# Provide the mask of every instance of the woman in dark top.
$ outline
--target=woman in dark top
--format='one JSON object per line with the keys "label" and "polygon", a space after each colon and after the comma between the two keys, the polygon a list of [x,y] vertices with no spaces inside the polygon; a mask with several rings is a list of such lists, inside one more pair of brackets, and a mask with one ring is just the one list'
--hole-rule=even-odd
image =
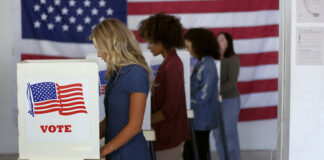
{"label": "woman in dark top", "polygon": [[[217,69],[215,66],[214,60],[219,58],[220,56],[218,51],[219,49],[215,35],[210,31],[206,29],[200,28],[196,28],[194,29],[190,29],[184,36],[187,49],[192,56],[198,59],[198,63],[194,67],[194,69],[191,75],[191,107],[194,111],[194,126],[196,141],[198,152],[199,160],[208,160],[209,140],[210,131],[216,128],[218,124],[218,113],[220,105],[219,98],[218,79]],[[185,144],[183,156],[184,160],[193,160],[193,154],[191,141],[187,141]]]}
{"label": "woman in dark top", "polygon": [[148,48],[154,56],[162,55],[164,59],[163,63],[159,68],[155,80],[151,99],[152,111],[151,122],[156,134],[155,148],[157,152],[157,160],[176,160],[181,159],[181,149],[185,141],[190,139],[187,117],[185,92],[184,83],[184,74],[182,61],[178,56],[175,49],[184,47],[184,41],[182,35],[184,31],[179,19],[173,16],[160,13],[143,20],[140,24],[139,31],[140,36],[148,42]]}
{"label": "woman in dark top", "polygon": [[105,99],[104,101],[106,116],[105,120],[100,123],[100,137],[105,136],[105,146],[101,148],[100,153],[101,158],[105,157],[110,160],[149,160],[150,158],[147,144],[142,131],[142,126],[147,96],[150,86],[150,82],[149,77],[150,73],[150,69],[147,64],[133,33],[127,29],[126,25],[117,19],[109,19],[105,20],[95,27],[91,35],[91,38],[98,52],[98,57],[101,57],[107,64],[107,77],[109,80],[106,86]]}
{"label": "woman in dark top", "polygon": [[221,69],[220,90],[221,100],[222,98],[221,106],[220,127],[214,130],[214,136],[216,141],[220,141],[224,143],[216,143],[218,153],[220,160],[241,160],[238,132],[237,128],[239,112],[240,112],[240,95],[237,86],[238,74],[239,76],[240,62],[239,57],[235,54],[233,44],[233,40],[230,34],[222,32],[217,35],[217,39],[220,47],[221,59]]}

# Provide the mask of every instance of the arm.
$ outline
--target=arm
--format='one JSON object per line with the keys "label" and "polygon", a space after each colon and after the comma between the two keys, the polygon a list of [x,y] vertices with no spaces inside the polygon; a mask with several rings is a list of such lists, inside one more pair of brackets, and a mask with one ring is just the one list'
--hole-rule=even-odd
{"label": "arm", "polygon": [[[196,75],[196,76],[201,77],[201,80],[198,86],[199,86],[191,96],[191,105],[194,106],[203,106],[207,99],[208,100],[214,97],[213,92],[216,88],[217,90],[217,80],[219,79],[214,77],[217,76],[216,72],[213,72],[212,67],[216,67],[215,66],[213,62],[211,66],[207,63],[202,66],[199,68],[203,70]],[[215,81],[216,78],[216,83]]]}
{"label": "arm", "polygon": [[229,65],[228,63],[229,69],[228,67],[229,76],[229,80],[223,84],[221,84],[221,92],[225,92],[231,89],[235,86],[236,86],[237,81],[239,72],[240,65],[239,60],[234,59],[236,60],[235,61],[233,60],[228,61]]}
{"label": "arm", "polygon": [[99,125],[100,129],[100,139],[104,137],[106,129],[106,117],[105,119],[101,121]]}
{"label": "arm", "polygon": [[130,107],[129,120],[128,124],[124,127],[118,135],[103,147],[101,148],[100,153],[100,157],[102,158],[107,155],[111,153],[115,150],[127,143],[129,141],[142,130],[142,126],[144,115],[144,114],[146,103],[147,94],[143,93],[131,93],[130,98]]}
{"label": "arm", "polygon": [[171,69],[166,70],[166,97],[165,101],[161,109],[158,111],[152,114],[151,118],[152,124],[160,123],[161,122],[168,119],[172,119],[177,116],[179,109],[178,105],[180,101],[179,101],[181,93],[181,86],[182,86],[184,82],[183,78],[183,74],[181,75],[179,71],[179,69],[173,68]]}
{"label": "arm", "polygon": [[154,124],[156,124],[165,120],[165,118],[162,112],[162,110],[160,110],[156,112],[151,115],[151,122],[152,126]]}

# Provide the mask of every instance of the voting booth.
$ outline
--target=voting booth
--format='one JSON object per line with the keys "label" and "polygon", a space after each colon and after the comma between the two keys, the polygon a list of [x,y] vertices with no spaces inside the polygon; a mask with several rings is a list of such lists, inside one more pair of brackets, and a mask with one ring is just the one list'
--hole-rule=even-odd
{"label": "voting booth", "polygon": [[46,60],[36,61],[25,61],[17,65],[18,104],[19,148],[19,159],[34,160],[72,160],[99,159],[99,95],[98,64],[93,62],[84,60]]}

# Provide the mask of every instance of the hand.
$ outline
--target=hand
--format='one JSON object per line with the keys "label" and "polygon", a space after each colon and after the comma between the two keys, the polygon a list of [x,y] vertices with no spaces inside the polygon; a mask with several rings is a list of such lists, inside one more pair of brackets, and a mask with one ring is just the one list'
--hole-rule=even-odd
{"label": "hand", "polygon": [[104,159],[106,155],[104,152],[104,148],[103,146],[100,150],[100,159]]}
{"label": "hand", "polygon": [[113,152],[110,147],[107,146],[109,145],[106,145],[100,149],[100,158],[105,158],[105,156]]}

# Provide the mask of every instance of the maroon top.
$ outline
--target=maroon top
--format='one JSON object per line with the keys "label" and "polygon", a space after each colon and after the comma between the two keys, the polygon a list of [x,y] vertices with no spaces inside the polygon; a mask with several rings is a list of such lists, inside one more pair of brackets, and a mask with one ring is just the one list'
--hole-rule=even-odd
{"label": "maroon top", "polygon": [[154,87],[151,99],[152,109],[152,113],[156,112],[161,110],[165,120],[157,124],[153,125],[153,127],[156,133],[155,149],[158,151],[173,148],[177,146],[183,142],[183,141],[190,140],[190,136],[187,117],[186,104],[185,92],[184,83],[184,76],[183,65],[181,60],[174,49],[168,56],[159,68],[158,72],[155,79],[155,87]]}

